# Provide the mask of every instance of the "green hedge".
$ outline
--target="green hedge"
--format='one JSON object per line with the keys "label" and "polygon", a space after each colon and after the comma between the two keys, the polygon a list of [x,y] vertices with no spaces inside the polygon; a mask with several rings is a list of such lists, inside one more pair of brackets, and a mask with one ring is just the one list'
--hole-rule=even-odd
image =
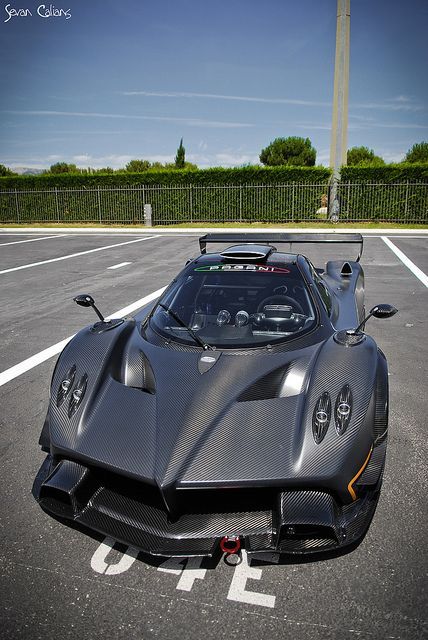
{"label": "green hedge", "polygon": [[[144,203],[153,205],[153,224],[169,224],[191,222],[292,222],[316,220],[322,194],[327,192],[331,170],[321,167],[246,167],[231,169],[218,168],[194,171],[167,170],[134,174],[127,173],[82,175],[76,174],[6,177],[0,178],[0,222],[67,222],[144,223]],[[401,164],[370,167],[343,167],[338,191],[341,205],[340,219],[350,221],[377,220],[428,223],[428,164]]]}
{"label": "green hedge", "polygon": [[52,188],[48,189],[0,191],[0,222],[71,222],[144,223],[144,204],[152,204],[152,224],[170,224],[188,222],[283,222],[313,219],[321,203],[321,196],[328,191],[327,183],[291,183],[280,185],[146,185],[114,187],[88,187],[76,189]]}
{"label": "green hedge", "polygon": [[137,173],[95,174],[90,175],[74,174],[8,177],[0,178],[0,221],[12,222],[17,220],[17,207],[20,222],[45,221],[73,222],[78,221],[96,222],[139,223],[144,221],[143,212],[145,202],[153,206],[153,224],[171,224],[184,222],[281,221],[309,219],[320,205],[321,194],[326,193],[331,170],[321,167],[302,168],[298,167],[247,167],[230,169],[216,168],[196,171],[182,170]]}
{"label": "green hedge", "polygon": [[348,166],[342,167],[339,191],[341,206],[341,220],[374,220],[392,222],[428,222],[428,164],[416,164],[403,164],[369,167]]}
{"label": "green hedge", "polygon": [[365,167],[353,166],[344,166],[341,170],[341,182],[351,183],[362,182],[394,183],[403,182],[423,182],[428,183],[428,163],[420,164],[402,163],[404,164],[393,164],[382,166]]}
{"label": "green hedge", "polygon": [[214,168],[203,170],[178,170],[150,171],[142,173],[89,174],[58,174],[52,175],[0,177],[0,189],[34,189],[100,187],[112,187],[146,185],[187,185],[191,184],[205,186],[209,185],[272,184],[296,182],[301,183],[314,183],[327,182],[331,173],[330,169],[323,167],[246,167],[229,169],[219,168]]}

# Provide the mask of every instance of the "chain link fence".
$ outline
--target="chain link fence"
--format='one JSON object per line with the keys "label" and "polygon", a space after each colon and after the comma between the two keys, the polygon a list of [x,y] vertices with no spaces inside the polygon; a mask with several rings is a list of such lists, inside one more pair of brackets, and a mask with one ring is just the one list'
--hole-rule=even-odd
{"label": "chain link fence", "polygon": [[[148,222],[143,214],[146,205],[151,205],[151,221],[153,225],[170,225],[184,223],[230,223],[245,222],[282,223],[314,222],[327,218],[327,210],[320,207],[328,200],[328,187],[324,182],[311,184],[303,183],[292,183],[272,185],[184,185],[164,186],[143,185],[122,187],[103,187],[72,189],[0,190],[0,223],[64,223],[143,224]],[[340,220],[352,222],[375,220],[402,223],[428,223],[428,183],[395,183],[339,183],[337,192],[340,208]]]}

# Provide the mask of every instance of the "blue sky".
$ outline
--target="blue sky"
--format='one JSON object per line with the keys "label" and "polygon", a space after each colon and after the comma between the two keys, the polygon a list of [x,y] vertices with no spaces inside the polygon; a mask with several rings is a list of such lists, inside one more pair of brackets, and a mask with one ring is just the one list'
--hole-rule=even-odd
{"label": "blue sky", "polygon": [[[51,6],[71,14],[41,18],[36,10],[42,3],[31,0],[3,1],[0,5],[0,73],[2,90],[0,100],[0,162],[9,166],[46,167],[57,161],[73,162],[82,167],[123,166],[133,157],[172,162],[182,136],[187,159],[201,166],[234,166],[258,162],[259,151],[275,138],[292,135],[309,137],[317,150],[317,164],[328,164],[332,105],[337,0],[198,0],[116,0],[60,0],[55,4],[45,4],[39,12],[47,14]],[[366,145],[389,161],[398,161],[414,143],[428,139],[428,97],[427,64],[428,1],[420,0],[351,0],[351,36],[349,146]],[[12,9],[27,9],[27,16],[9,16]]]}

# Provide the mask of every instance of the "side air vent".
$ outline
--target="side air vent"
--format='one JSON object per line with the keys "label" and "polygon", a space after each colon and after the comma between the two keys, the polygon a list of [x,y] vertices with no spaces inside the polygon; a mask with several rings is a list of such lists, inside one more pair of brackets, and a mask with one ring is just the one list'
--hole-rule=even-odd
{"label": "side air vent", "polygon": [[335,408],[335,425],[338,435],[343,435],[348,427],[351,418],[352,410],[352,395],[351,390],[348,384],[345,384],[342,388],[336,399]]}
{"label": "side air vent", "polygon": [[223,257],[229,260],[265,260],[272,252],[276,250],[274,247],[266,245],[247,244],[243,245],[231,246],[220,254]]}
{"label": "side air vent", "polygon": [[312,426],[313,436],[316,444],[320,444],[326,435],[329,426],[331,415],[331,400],[328,393],[324,392],[317,402],[313,411]]}
{"label": "side air vent", "polygon": [[348,262],[344,262],[341,269],[341,274],[343,277],[347,277],[351,276],[353,272],[351,264]]}

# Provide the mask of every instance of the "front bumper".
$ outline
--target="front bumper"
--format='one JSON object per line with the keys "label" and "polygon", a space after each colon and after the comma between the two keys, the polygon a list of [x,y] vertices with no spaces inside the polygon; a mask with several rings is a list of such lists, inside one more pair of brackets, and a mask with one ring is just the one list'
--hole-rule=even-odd
{"label": "front bumper", "polygon": [[69,460],[56,461],[48,454],[33,484],[33,495],[45,511],[55,516],[89,528],[152,555],[163,556],[213,556],[223,536],[238,536],[249,554],[269,552],[299,554],[338,550],[359,540],[367,530],[375,510],[379,495],[380,484],[362,490],[359,499],[349,505],[340,505],[329,492],[314,490],[255,490],[250,493],[239,490],[206,490],[198,495],[192,490],[181,491],[177,514],[168,514],[156,488],[125,480]]}

